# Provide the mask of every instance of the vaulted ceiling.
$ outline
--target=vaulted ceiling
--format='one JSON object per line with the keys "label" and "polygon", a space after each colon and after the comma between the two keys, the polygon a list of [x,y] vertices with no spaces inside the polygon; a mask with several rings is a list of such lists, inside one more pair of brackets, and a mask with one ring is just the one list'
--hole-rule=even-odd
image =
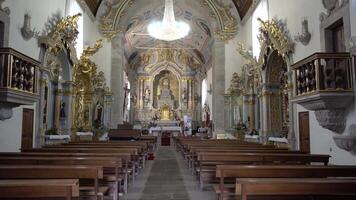
{"label": "vaulted ceiling", "polygon": [[[246,15],[250,8],[253,4],[253,0],[232,0],[235,6],[238,11],[240,18],[243,19]],[[85,0],[86,3],[90,9],[94,16],[96,16],[97,12],[98,9],[103,0]]]}

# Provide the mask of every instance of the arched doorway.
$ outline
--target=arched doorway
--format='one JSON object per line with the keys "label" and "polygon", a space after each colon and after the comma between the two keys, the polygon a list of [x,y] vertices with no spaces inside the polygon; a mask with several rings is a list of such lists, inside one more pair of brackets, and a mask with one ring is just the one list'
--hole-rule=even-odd
{"label": "arched doorway", "polygon": [[272,51],[268,57],[266,64],[266,88],[269,92],[266,100],[267,122],[267,135],[272,136],[287,137],[289,129],[289,101],[288,86],[287,65],[283,57],[279,55],[277,51]]}

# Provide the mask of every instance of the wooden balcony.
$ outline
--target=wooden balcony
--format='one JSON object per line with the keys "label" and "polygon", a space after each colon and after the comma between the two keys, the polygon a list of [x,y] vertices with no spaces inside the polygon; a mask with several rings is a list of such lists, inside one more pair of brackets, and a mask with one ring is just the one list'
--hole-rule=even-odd
{"label": "wooden balcony", "polygon": [[[335,121],[337,128],[327,128],[336,132],[341,132],[343,128],[344,117],[340,117],[344,114],[344,109],[351,105],[354,97],[352,59],[350,53],[316,53],[298,62],[293,65],[295,82],[295,96],[293,101],[301,105],[309,110],[318,111],[316,114],[319,122],[323,127],[328,126],[325,124],[331,124]],[[335,117],[342,118],[342,122],[339,123]]]}
{"label": "wooden balcony", "polygon": [[[351,57],[350,53],[315,53],[307,58],[294,64],[292,67],[295,71],[295,100],[301,104],[308,107],[307,109],[314,110],[322,109],[317,107],[305,105],[305,103],[310,101],[313,99],[323,98],[331,100],[334,98],[344,97],[349,100],[341,103],[337,98],[337,105],[329,105],[327,101],[325,107],[346,107],[353,97],[353,78],[351,61]],[[333,103],[332,101],[328,102]]]}
{"label": "wooden balcony", "polygon": [[30,105],[39,100],[38,84],[39,70],[40,63],[37,61],[13,49],[9,48],[0,48],[0,104],[4,107],[15,107],[21,105]]}

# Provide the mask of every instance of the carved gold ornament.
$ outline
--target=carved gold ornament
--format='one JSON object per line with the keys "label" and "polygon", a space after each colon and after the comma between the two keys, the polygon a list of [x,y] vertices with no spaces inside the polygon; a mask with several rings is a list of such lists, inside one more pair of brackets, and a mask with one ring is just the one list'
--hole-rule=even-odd
{"label": "carved gold ornament", "polygon": [[89,46],[84,49],[78,64],[74,65],[73,79],[75,88],[73,96],[74,96],[74,108],[73,110],[74,118],[73,126],[76,128],[82,128],[86,130],[90,130],[91,128],[90,112],[92,105],[94,89],[99,88],[103,88],[106,90],[108,90],[105,83],[105,77],[103,72],[97,73],[97,66],[90,58],[102,48],[102,39],[99,39],[92,48]]}
{"label": "carved gold ornament", "polygon": [[279,54],[283,56],[283,57],[290,53],[293,53],[294,51],[295,44],[290,36],[285,23],[281,20],[274,19],[265,21],[258,19],[260,22],[261,27],[260,28],[260,33],[258,37],[262,48],[261,47],[262,50],[264,46],[271,46],[274,48],[273,49],[277,50]]}

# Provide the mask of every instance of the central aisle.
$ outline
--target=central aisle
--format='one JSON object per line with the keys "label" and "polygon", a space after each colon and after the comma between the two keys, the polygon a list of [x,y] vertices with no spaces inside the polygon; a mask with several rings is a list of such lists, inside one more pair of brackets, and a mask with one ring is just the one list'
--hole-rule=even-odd
{"label": "central aisle", "polygon": [[198,184],[185,165],[181,155],[178,154],[173,147],[159,146],[156,155],[156,159],[153,161],[149,161],[144,172],[140,174],[134,184],[130,186],[129,193],[125,195],[127,200],[201,200],[215,200],[215,193],[210,191],[204,192],[199,191]]}

